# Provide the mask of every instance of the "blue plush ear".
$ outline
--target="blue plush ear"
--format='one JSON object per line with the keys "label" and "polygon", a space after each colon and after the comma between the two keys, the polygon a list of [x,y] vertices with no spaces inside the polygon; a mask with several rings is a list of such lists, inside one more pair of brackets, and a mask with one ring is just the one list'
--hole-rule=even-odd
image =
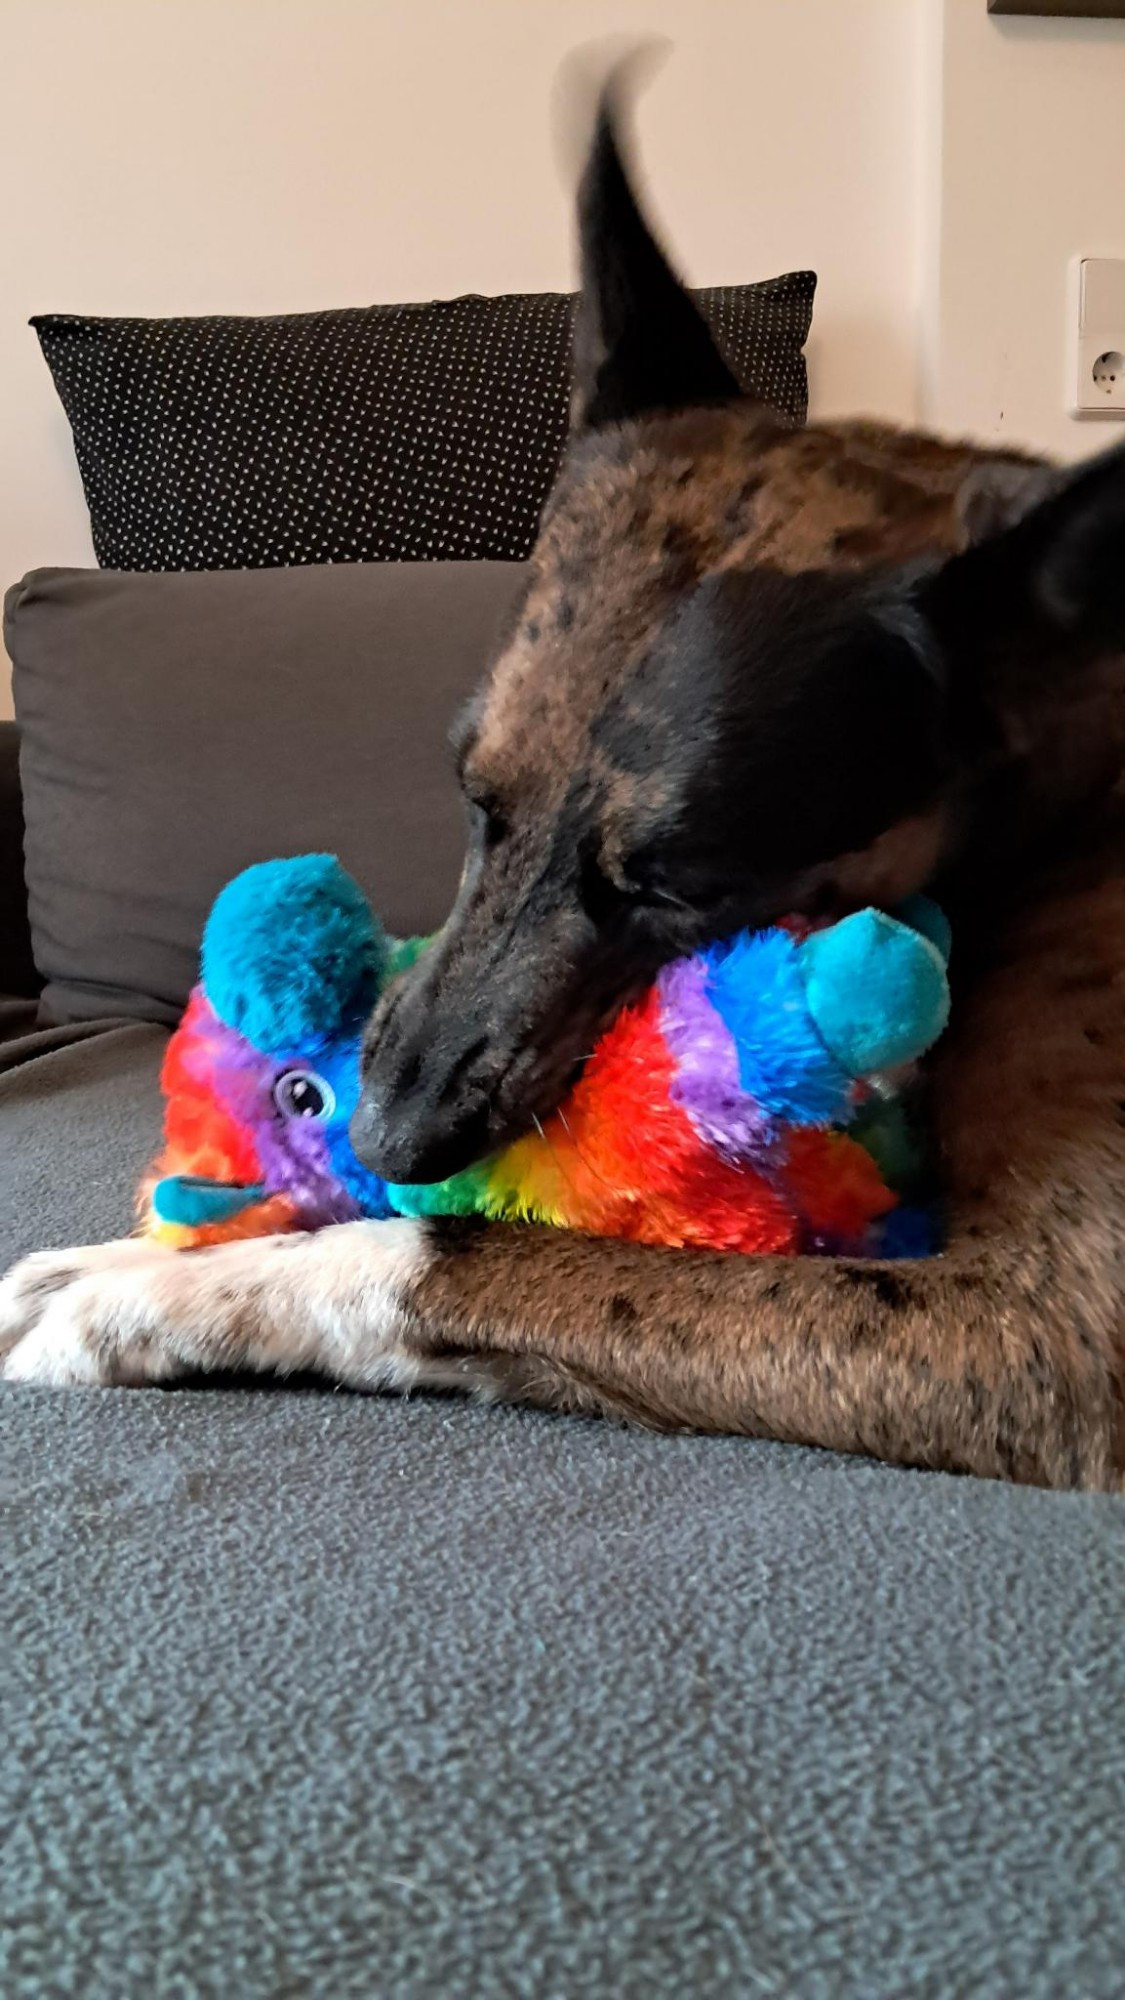
{"label": "blue plush ear", "polygon": [[855,1078],[917,1058],[937,1039],[947,1023],[950,1002],[945,959],[939,946],[915,928],[873,909],[864,909],[807,938],[799,951],[809,1010],[827,1046]]}
{"label": "blue plush ear", "polygon": [[218,1017],[265,1054],[290,1052],[319,1043],[358,1023],[372,1008],[385,973],[388,949],[386,937],[357,884],[331,854],[313,854],[252,865],[231,881],[218,895],[204,930],[201,958],[203,991]]}
{"label": "blue plush ear", "polygon": [[929,940],[938,950],[947,966],[951,957],[952,931],[949,920],[942,908],[928,896],[917,893],[895,908],[894,917]]}

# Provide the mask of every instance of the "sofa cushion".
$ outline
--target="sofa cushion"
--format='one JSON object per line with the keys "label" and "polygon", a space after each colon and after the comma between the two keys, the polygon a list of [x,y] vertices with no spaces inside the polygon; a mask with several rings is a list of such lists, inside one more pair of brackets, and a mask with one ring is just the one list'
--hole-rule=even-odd
{"label": "sofa cushion", "polygon": [[[1120,1830],[1125,1761],[1120,1498],[1013,1489],[731,1438],[671,1437],[420,1396],[407,1400],[215,1384],[173,1391],[0,1389],[0,1457],[4,1470],[4,1903],[7,2000],[231,1996],[231,2000],[598,1996],[628,2000],[1120,2000],[1125,1949]],[[135,1026],[0,1077],[0,1117],[17,1150],[0,1156],[0,1194],[27,1140],[41,1243],[81,1239],[129,1209],[118,1129],[124,1107],[141,1158],[157,1109],[158,1030]]]}
{"label": "sofa cushion", "polygon": [[463,817],[445,746],[448,722],[482,671],[497,623],[523,572],[514,564],[312,566],[256,572],[141,576],[74,569],[34,571],[7,594],[5,627],[21,734],[29,907],[36,964],[45,980],[42,1019],[55,1022],[115,1015],[174,1023],[195,976],[201,928],[212,899],[225,880],[252,861],[315,848],[336,851],[394,932],[436,928],[453,898],[462,859]]}
{"label": "sofa cushion", "polygon": [[[150,320],[44,315],[33,321],[73,430],[99,562],[108,567],[149,570],[252,567],[302,562],[525,557],[559,459],[567,428],[572,297],[543,293],[280,316]],[[800,271],[765,283],[714,288],[696,295],[745,389],[799,422],[806,412],[807,378],[802,350],[811,321],[815,274]]]}

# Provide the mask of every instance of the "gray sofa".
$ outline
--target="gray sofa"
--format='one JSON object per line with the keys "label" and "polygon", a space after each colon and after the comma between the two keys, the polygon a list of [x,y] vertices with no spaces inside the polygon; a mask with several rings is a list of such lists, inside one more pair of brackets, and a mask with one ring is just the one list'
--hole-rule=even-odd
{"label": "gray sofa", "polygon": [[[165,1392],[1,1393],[5,1651],[0,1988],[6,1997],[319,1996],[783,1996],[788,2000],[1112,1998],[1125,1980],[1125,1512],[1119,1500],[1015,1490],[738,1441],[665,1438],[434,1399],[370,1401],[321,1388],[233,1384]],[[3,1040],[0,1044],[0,1262],[33,1248],[125,1230],[136,1173],[159,1128],[158,1072],[166,1029],[138,1019],[39,1026],[23,918],[12,729],[0,728]]]}

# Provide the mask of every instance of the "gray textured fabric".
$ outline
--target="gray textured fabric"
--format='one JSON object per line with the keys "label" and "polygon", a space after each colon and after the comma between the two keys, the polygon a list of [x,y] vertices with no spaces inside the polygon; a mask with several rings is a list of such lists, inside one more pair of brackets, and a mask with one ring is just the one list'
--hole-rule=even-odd
{"label": "gray textured fabric", "polygon": [[[0,1392],[5,1716],[0,1768],[0,1989],[7,2000],[276,2000],[276,1995],[368,2000],[776,1995],[785,2000],[1119,2000],[1125,1956],[1125,1508],[1119,1500],[1040,1494],[726,1440],[666,1439],[429,1399],[383,1403],[329,1392],[236,1388],[166,1392]],[[0,1078],[0,1259],[25,1246],[106,1234],[127,1219],[133,1177],[155,1135],[160,1031],[134,1025],[31,1057]]]}
{"label": "gray textured fabric", "polygon": [[134,1023],[106,1027],[102,1033],[91,1023],[39,1033],[0,1046],[0,1271],[30,1250],[105,1240],[128,1232],[133,1222],[133,1191],[160,1137],[161,1105],[158,1076],[167,1036],[156,1026]]}
{"label": "gray textured fabric", "polygon": [[0,1065],[2,1065],[5,1052],[4,1044],[11,1040],[21,1040],[35,1027],[38,1005],[37,1000],[22,998],[0,990]]}
{"label": "gray textured fabric", "polygon": [[213,897],[229,877],[254,860],[322,847],[339,853],[393,932],[436,928],[449,908],[461,868],[465,827],[445,741],[452,715],[480,677],[494,633],[523,573],[520,564],[467,562],[322,566],[204,574],[135,575],[75,570],[36,570],[7,594],[5,626],[21,733],[28,890],[36,962],[46,978],[44,1018],[60,1022],[114,1013],[174,1024],[195,978],[201,928]]}

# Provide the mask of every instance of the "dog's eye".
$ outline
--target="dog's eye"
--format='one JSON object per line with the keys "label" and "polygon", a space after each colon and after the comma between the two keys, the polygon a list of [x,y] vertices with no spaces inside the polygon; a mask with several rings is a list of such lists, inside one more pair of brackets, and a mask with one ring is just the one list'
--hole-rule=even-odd
{"label": "dog's eye", "polygon": [[631,899],[625,890],[605,873],[596,855],[591,852],[583,855],[580,862],[579,881],[579,895],[584,912],[590,921],[598,928],[620,918],[629,910]]}
{"label": "dog's eye", "polygon": [[335,1094],[326,1080],[312,1070],[296,1068],[282,1073],[273,1086],[273,1099],[278,1110],[286,1119],[311,1119],[325,1121],[331,1117],[335,1109]]}
{"label": "dog's eye", "polygon": [[474,831],[486,849],[494,848],[504,839],[508,831],[508,822],[497,800],[488,793],[467,793],[467,800]]}
{"label": "dog's eye", "polygon": [[673,911],[683,911],[686,906],[682,898],[667,886],[655,880],[645,878],[631,885],[630,893],[638,904],[658,909]]}
{"label": "dog's eye", "polygon": [[596,850],[592,846],[583,851],[580,861],[579,891],[584,910],[592,922],[598,926],[630,915],[661,910],[673,911],[682,907],[678,898],[668,889],[650,875],[622,871],[614,877],[606,871]]}

